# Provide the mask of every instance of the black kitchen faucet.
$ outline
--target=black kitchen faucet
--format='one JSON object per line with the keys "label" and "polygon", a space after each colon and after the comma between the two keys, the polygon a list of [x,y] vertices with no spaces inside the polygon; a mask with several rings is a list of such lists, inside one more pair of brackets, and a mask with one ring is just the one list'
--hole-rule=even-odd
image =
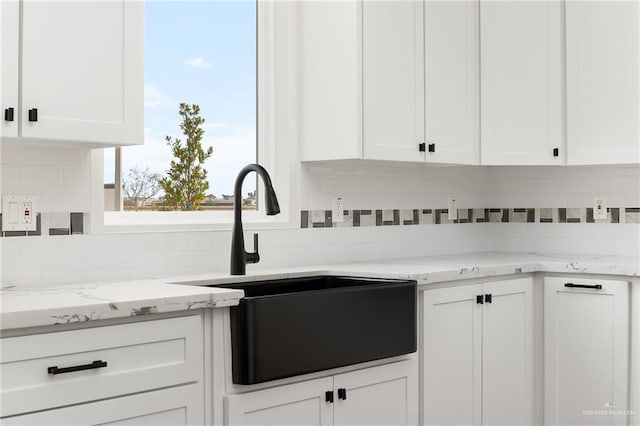
{"label": "black kitchen faucet", "polygon": [[249,172],[254,171],[261,176],[264,182],[265,190],[265,206],[267,215],[275,215],[280,213],[280,207],[268,172],[261,166],[257,164],[249,164],[240,171],[235,181],[234,194],[234,219],[232,237],[230,271],[231,275],[246,275],[246,263],[258,263],[260,259],[258,248],[258,234],[254,232],[254,252],[246,252],[244,241],[242,221],[242,209],[241,198],[243,181]]}

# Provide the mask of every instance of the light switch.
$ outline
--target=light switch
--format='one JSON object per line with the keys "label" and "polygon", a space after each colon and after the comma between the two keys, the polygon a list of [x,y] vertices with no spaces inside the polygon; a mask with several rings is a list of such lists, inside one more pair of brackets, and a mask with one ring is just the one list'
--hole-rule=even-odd
{"label": "light switch", "polygon": [[35,208],[36,200],[35,196],[25,195],[4,195],[2,198],[2,231],[36,231],[37,225]]}
{"label": "light switch", "polygon": [[10,202],[9,205],[8,220],[10,224],[17,224],[18,222],[18,216],[19,216],[18,212],[19,208],[18,207],[19,203],[17,202]]}

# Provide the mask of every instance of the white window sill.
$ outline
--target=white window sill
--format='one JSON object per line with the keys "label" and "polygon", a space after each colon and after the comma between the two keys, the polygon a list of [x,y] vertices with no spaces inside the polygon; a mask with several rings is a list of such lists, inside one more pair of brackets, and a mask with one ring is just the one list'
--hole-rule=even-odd
{"label": "white window sill", "polygon": [[[231,231],[233,224],[233,210],[212,212],[208,211],[178,212],[104,212],[104,220],[103,233],[166,232],[185,231]],[[243,229],[248,230],[271,229],[278,228],[282,229],[296,227],[288,215],[283,213],[273,216],[268,216],[259,211],[243,211],[242,216]]]}

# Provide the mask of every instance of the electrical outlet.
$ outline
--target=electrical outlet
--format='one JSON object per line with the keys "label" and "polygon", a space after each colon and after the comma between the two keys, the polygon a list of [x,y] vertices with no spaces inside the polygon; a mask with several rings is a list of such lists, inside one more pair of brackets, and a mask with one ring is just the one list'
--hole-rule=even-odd
{"label": "electrical outlet", "polygon": [[35,207],[36,200],[34,196],[24,195],[6,195],[2,197],[2,231],[35,231],[37,226],[35,218],[36,216]]}
{"label": "electrical outlet", "polygon": [[451,221],[456,220],[458,219],[457,204],[456,198],[452,197],[448,197],[448,220]]}
{"label": "electrical outlet", "polygon": [[607,215],[606,198],[597,196],[593,198],[593,216],[594,220],[600,220],[607,219]]}
{"label": "electrical outlet", "polygon": [[342,223],[344,220],[344,216],[343,201],[342,197],[334,196],[332,199],[332,221],[338,223]]}

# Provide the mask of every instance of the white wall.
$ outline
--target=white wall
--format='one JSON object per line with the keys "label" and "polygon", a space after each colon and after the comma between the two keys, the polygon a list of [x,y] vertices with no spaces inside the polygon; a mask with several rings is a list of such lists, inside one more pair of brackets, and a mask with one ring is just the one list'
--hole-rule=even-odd
{"label": "white wall", "polygon": [[[477,167],[443,167],[357,162],[303,165],[300,180],[300,209],[329,209],[331,195],[343,195],[346,209],[446,208],[446,196],[457,196],[461,208],[518,207],[589,207],[592,194],[606,196],[610,205],[639,207],[640,167],[526,167],[485,168]],[[261,230],[261,264],[248,266],[249,271],[274,267],[371,260],[392,257],[423,256],[493,250],[554,253],[639,255],[639,224],[548,224],[489,223],[347,228]],[[2,284],[33,286],[54,284],[224,272],[229,269],[230,231],[193,231],[94,235],[13,237],[0,238],[2,250]],[[88,211],[91,197],[88,187],[90,172],[89,151],[79,149],[21,148],[2,146],[2,194],[28,191],[41,197],[41,211]]]}

